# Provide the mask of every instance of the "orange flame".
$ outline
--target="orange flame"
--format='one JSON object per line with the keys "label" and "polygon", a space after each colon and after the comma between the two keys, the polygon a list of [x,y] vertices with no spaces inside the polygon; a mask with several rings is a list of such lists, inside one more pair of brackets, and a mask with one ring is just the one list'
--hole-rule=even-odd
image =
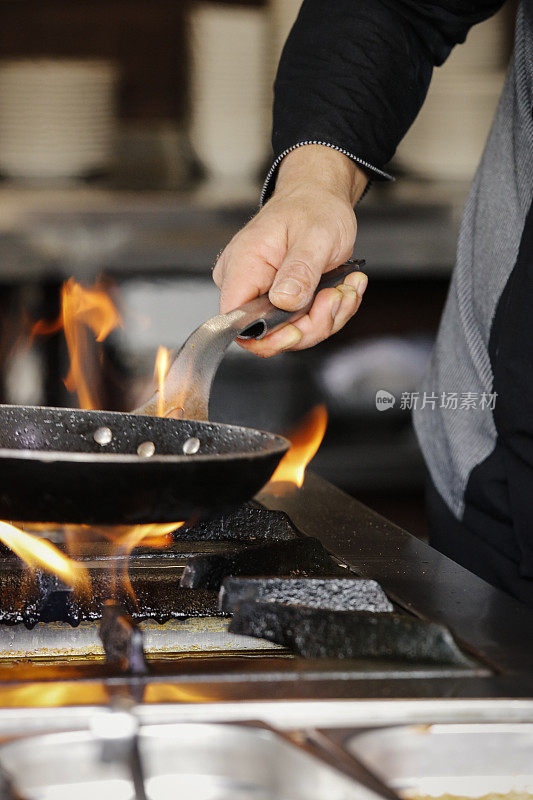
{"label": "orange flame", "polygon": [[83,287],[71,277],[63,286],[61,292],[61,312],[58,320],[51,322],[39,321],[33,327],[31,336],[48,335],[62,329],[64,330],[70,361],[70,369],[64,383],[70,392],[77,392],[80,407],[86,409],[95,409],[99,407],[98,397],[95,389],[89,386],[88,342],[86,328],[90,329],[94,334],[97,342],[103,342],[111,331],[121,325],[122,321],[117,309],[102,283],[96,283],[90,288]]}
{"label": "orange flame", "polygon": [[36,336],[48,336],[58,332],[63,328],[62,319],[60,315],[56,320],[48,321],[50,320],[38,320],[32,327],[30,335],[30,344],[32,344]]}
{"label": "orange flame", "polygon": [[[173,542],[172,533],[186,523],[177,521],[176,523],[154,523],[150,524],[97,526],[67,524],[60,527],[65,536],[68,551],[72,558],[66,560],[77,568],[79,563],[72,560],[90,555],[95,542],[101,542],[105,539],[112,543],[114,559],[109,563],[112,574],[110,584],[110,598],[116,599],[120,595],[129,595],[133,602],[137,602],[128,574],[129,557],[134,549],[142,545],[152,548],[166,548]],[[34,531],[45,535],[51,531],[58,531],[58,524],[42,523],[26,523],[23,531],[14,530],[24,536],[28,536],[33,540],[50,546],[54,552],[65,558],[54,546],[40,538],[31,535],[28,531]],[[32,563],[23,550],[18,551],[11,547],[32,569]],[[60,574],[49,562],[50,571]],[[76,591],[80,590],[80,586],[75,586]],[[0,541],[3,534],[0,530]]]}
{"label": "orange flame", "polygon": [[116,526],[96,527],[94,530],[119,546],[122,551],[129,553],[134,549],[142,544],[145,544],[152,547],[163,547],[168,545],[172,540],[171,533],[186,523],[182,522],[176,522],[174,523],[160,523],[144,524],[129,526]]}
{"label": "orange flame", "polygon": [[288,434],[287,438],[291,441],[291,447],[280,463],[271,479],[271,483],[291,483],[299,487],[303,485],[306,468],[320,447],[327,427],[327,411],[324,405],[319,405],[310,411],[296,430]]}
{"label": "orange flame", "polygon": [[70,278],[62,288],[62,319],[70,360],[70,369],[65,382],[67,389],[72,392],[77,391],[81,408],[93,409],[99,407],[98,400],[89,388],[84,369],[87,352],[87,343],[82,326],[90,328],[95,335],[97,343],[104,341],[111,331],[121,324],[121,318],[113,302],[101,285],[97,284],[92,288],[86,289]]}
{"label": "orange flame", "polygon": [[165,346],[160,346],[157,350],[154,373],[154,381],[157,389],[159,390],[157,406],[157,416],[161,417],[165,416],[165,407],[164,382],[170,366],[171,360],[171,353]]}
{"label": "orange flame", "polygon": [[70,559],[60,551],[50,542],[26,532],[4,521],[0,521],[0,540],[20,558],[32,571],[38,568],[59,576],[65,584],[71,586],[77,591],[83,594],[90,593],[91,584],[87,569],[82,565]]}
{"label": "orange flame", "polygon": [[[61,313],[56,321],[39,321],[33,327],[30,337],[52,334],[64,330],[71,365],[65,383],[68,390],[77,392],[80,407],[87,409],[101,408],[95,385],[95,365],[91,364],[88,331],[92,331],[97,342],[103,342],[110,332],[122,324],[121,317],[104,284],[96,282],[92,287],[83,287],[71,277],[63,286],[61,292]],[[68,525],[63,527],[70,555],[79,557],[84,551],[84,539],[105,538],[115,544],[119,566],[115,573],[113,592],[117,594],[117,582],[135,599],[128,573],[128,560],[133,549],[143,544],[153,547],[166,547],[172,542],[172,532],[184,523],[178,523],[124,526],[91,527],[83,525],[77,526]],[[157,353],[154,377],[159,390],[158,415],[164,416],[164,381],[171,362],[171,351],[161,346]],[[17,553],[32,567],[35,548],[22,549],[17,539]],[[48,560],[48,569],[64,577],[59,570],[65,568],[65,561]],[[46,533],[47,529],[57,530],[57,525],[32,525],[32,529]],[[39,547],[45,541],[20,531]],[[77,563],[65,557],[47,542],[55,556],[60,556],[71,564]]]}
{"label": "orange flame", "polygon": [[118,583],[122,591],[129,595],[132,600],[136,602],[135,594],[129,576],[128,568],[131,552],[142,544],[152,547],[164,548],[171,544],[173,531],[184,525],[184,521],[175,523],[157,523],[127,526],[107,526],[97,527],[92,530],[114,543],[117,549],[117,553],[120,557],[118,570],[114,573],[112,586],[115,597],[118,593]]}

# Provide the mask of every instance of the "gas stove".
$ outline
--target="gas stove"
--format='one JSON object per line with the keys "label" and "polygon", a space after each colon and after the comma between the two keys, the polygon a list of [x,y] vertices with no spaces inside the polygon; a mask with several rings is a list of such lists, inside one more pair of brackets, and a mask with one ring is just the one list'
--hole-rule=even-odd
{"label": "gas stove", "polygon": [[[127,674],[149,674],[152,669],[172,670],[172,659],[186,654],[241,657],[250,665],[252,655],[283,669],[298,658],[351,662],[353,670],[363,665],[379,674],[395,665],[396,670],[437,675],[483,674],[483,666],[464,652],[445,626],[423,620],[392,603],[376,581],[358,577],[349,564],[332,554],[319,539],[301,533],[284,511],[270,509],[255,501],[209,519],[179,527],[165,549],[137,547],[126,563],[120,549],[107,541],[85,546],[79,560],[90,580],[91,592],[79,593],[48,572],[29,572],[7,547],[0,562],[0,660],[48,659],[58,666],[65,660],[105,657],[106,664]],[[47,530],[46,537],[60,542],[66,531]],[[122,578],[122,570],[127,569],[127,583]]]}
{"label": "gas stove", "polygon": [[268,488],[250,503],[209,520],[179,528],[167,548],[138,547],[129,560],[129,577],[133,594],[112,592],[117,549],[97,547],[84,553],[83,560],[93,583],[90,597],[76,596],[59,578],[42,573],[30,577],[6,548],[0,555],[0,681],[14,681],[19,674],[59,678],[76,664],[77,675],[90,681],[91,671],[115,678],[118,667],[112,657],[114,632],[128,630],[140,642],[152,675],[219,675],[228,683],[232,673],[257,685],[257,676],[264,673],[290,684],[292,676],[309,674],[326,682],[332,676],[341,676],[353,692],[361,692],[369,680],[389,693],[391,681],[396,682],[395,692],[402,693],[406,685],[427,695],[428,681],[443,694],[482,685],[495,687],[512,676],[516,685],[527,679],[533,665],[533,651],[528,638],[533,612],[490,586],[311,473],[301,489]]}
{"label": "gas stove", "polygon": [[[262,774],[258,763],[280,763],[289,785],[251,790],[250,774],[236,767],[231,774],[239,785],[231,787],[226,769],[217,774],[218,789],[204,776],[206,797],[312,797],[307,774],[332,789],[321,796],[351,798],[350,789],[338,775],[363,784],[365,792],[381,791],[339,753],[348,737],[370,728],[402,724],[508,725],[520,727],[533,720],[533,645],[531,639],[533,612],[490,586],[310,472],[302,488],[281,493],[268,486],[252,503],[212,520],[180,528],[167,550],[136,549],[128,571],[137,602],[126,594],[109,599],[109,566],[115,555],[100,551],[84,555],[94,588],[91,599],[79,600],[57,579],[41,577],[33,595],[21,605],[19,588],[25,576],[7,553],[0,560],[3,621],[0,625],[0,765],[12,772],[37,749],[55,765],[61,751],[80,755],[84,776],[94,763],[111,764],[103,782],[117,779],[116,770],[126,771],[129,797],[168,797],[166,760],[183,751],[184,771],[199,770],[188,740],[210,742],[201,752],[219,764],[232,752],[249,753],[254,775]],[[160,746],[165,755],[149,768],[148,794],[133,794],[136,749],[150,761]],[[23,786],[23,798],[62,796],[55,785],[52,793]],[[81,779],[64,766],[63,788]],[[299,793],[290,785],[291,770],[301,778]],[[36,765],[41,789],[51,776]],[[3,798],[17,797],[8,776]],[[190,785],[201,798],[201,781]]]}

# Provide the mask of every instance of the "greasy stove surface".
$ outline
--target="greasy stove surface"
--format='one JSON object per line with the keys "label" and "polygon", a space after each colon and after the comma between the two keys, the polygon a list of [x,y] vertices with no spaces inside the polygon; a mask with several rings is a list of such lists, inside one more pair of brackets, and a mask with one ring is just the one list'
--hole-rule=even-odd
{"label": "greasy stove surface", "polygon": [[423,542],[385,519],[334,486],[310,473],[301,492],[278,497],[266,492],[259,497],[266,507],[282,509],[287,512],[296,526],[307,535],[316,537],[332,552],[362,577],[371,577],[381,585],[391,599],[418,616],[446,625],[466,647],[501,673],[533,674],[533,610],[493,587]]}
{"label": "greasy stove surface", "polygon": [[[252,673],[270,660],[269,667],[290,675],[287,662],[297,656],[321,659],[322,673],[332,671],[325,661],[351,660],[353,672],[390,675],[396,672],[422,675],[481,674],[484,668],[464,655],[446,628],[419,620],[393,606],[377,582],[356,577],[347,564],[336,559],[317,539],[301,534],[284,511],[266,509],[257,503],[249,503],[205,521],[178,528],[165,549],[136,548],[128,561],[128,583],[124,579],[126,564],[116,546],[104,540],[85,542],[78,558],[89,573],[91,594],[76,592],[50,573],[29,573],[7,548],[0,559],[0,657],[5,663],[26,662],[43,662],[72,662],[105,656],[105,666],[130,675],[163,674],[176,669],[178,658],[217,656],[222,671],[241,659],[240,667]],[[48,530],[46,535],[64,548],[65,531]]]}
{"label": "greasy stove surface", "polygon": [[[308,474],[303,488],[278,496],[265,491],[258,498],[262,506],[286,512],[294,523],[291,536],[280,535],[274,544],[283,548],[311,540],[314,556],[319,542],[335,557],[326,556],[332,577],[362,577],[377,580],[394,604],[396,614],[415,626],[418,620],[430,621],[450,629],[459,645],[459,659],[444,662],[365,657],[302,657],[263,640],[228,632],[228,620],[219,615],[183,620],[177,614],[162,625],[154,621],[141,622],[150,671],[141,676],[129,677],[117,666],[104,663],[101,658],[65,663],[65,658],[45,658],[40,662],[0,661],[0,704],[5,706],[25,704],[56,705],[105,702],[116,692],[133,691],[146,702],[216,703],[249,700],[325,700],[329,698],[454,697],[526,697],[532,694],[533,645],[531,639],[533,612],[496,590],[316,476]],[[193,569],[186,570],[186,558],[179,566],[181,591],[200,591],[216,594],[224,574],[235,574],[234,558],[227,572],[228,553],[217,542],[203,542],[204,552],[192,556]],[[66,623],[38,623],[32,630],[20,625],[0,627],[0,649],[6,655],[20,649],[21,637],[49,636],[54,630],[62,641],[75,642],[79,632],[90,631],[97,641],[97,624],[90,619],[73,628]],[[176,635],[186,634],[196,644],[209,629],[221,638],[209,651],[176,647]],[[205,558],[215,555],[225,561],[216,581],[205,570]],[[249,564],[241,574],[263,575],[266,570],[250,571]],[[226,645],[232,639],[241,643],[232,650]],[[285,517],[277,517],[282,529],[287,530]],[[261,540],[253,545],[259,549],[268,545]],[[321,562],[318,575],[328,574]],[[284,566],[283,574],[298,575]],[[166,648],[156,644],[166,639]],[[277,561],[271,557],[271,570]]]}
{"label": "greasy stove surface", "polygon": [[[218,592],[225,575],[342,575],[346,574],[317,540],[301,535],[283,512],[267,510],[253,503],[206,521],[178,528],[170,546],[162,548],[139,547],[134,550],[128,560],[131,587],[125,587],[120,573],[124,567],[119,548],[105,541],[85,546],[79,559],[89,571],[91,586],[90,597],[76,593],[55,576],[44,572],[28,573],[14,553],[2,546],[0,553],[0,624],[6,625],[22,624],[31,630],[37,623],[68,623],[72,626],[100,619],[104,603],[111,598],[117,599],[128,614],[136,620],[151,619],[161,623],[174,619],[225,616],[218,611]],[[59,531],[55,536],[59,548],[64,549],[64,536]],[[0,649],[4,629],[0,626]],[[48,538],[54,538],[54,531],[46,533]]]}

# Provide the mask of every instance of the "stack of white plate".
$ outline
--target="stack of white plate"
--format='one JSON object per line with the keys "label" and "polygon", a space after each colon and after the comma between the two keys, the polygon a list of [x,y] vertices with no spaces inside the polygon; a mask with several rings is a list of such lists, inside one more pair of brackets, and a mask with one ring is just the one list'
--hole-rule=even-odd
{"label": "stack of white plate", "polygon": [[43,60],[0,61],[0,173],[17,178],[71,178],[107,167],[112,157],[116,112],[116,89],[118,74],[116,67],[110,62],[91,60]]}
{"label": "stack of white plate", "polygon": [[193,64],[191,82],[191,134],[193,147],[212,181],[239,184],[254,183],[267,151],[269,131],[265,117],[267,21],[264,11],[258,8],[232,7],[202,2],[193,8],[190,19]]}
{"label": "stack of white plate", "polygon": [[398,163],[412,174],[429,179],[471,179],[480,158],[504,82],[506,61],[508,57],[508,15],[505,9],[493,18],[473,28],[469,34],[466,43],[457,47],[443,67],[436,69],[426,101],[418,117],[398,149]]}

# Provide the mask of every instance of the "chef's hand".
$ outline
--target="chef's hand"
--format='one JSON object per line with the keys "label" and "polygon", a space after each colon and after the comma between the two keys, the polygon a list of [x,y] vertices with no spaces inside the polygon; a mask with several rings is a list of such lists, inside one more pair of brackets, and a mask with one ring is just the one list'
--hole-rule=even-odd
{"label": "chef's hand", "polygon": [[[214,281],[220,289],[220,311],[225,313],[267,291],[273,305],[286,310],[298,310],[309,302],[323,273],[342,264],[352,256],[357,227],[353,206],[362,194],[367,183],[366,175],[346,156],[326,146],[310,145],[300,147],[287,156],[280,167],[274,194],[257,215],[234,237],[220,256],[213,272]],[[357,311],[367,284],[367,277],[359,271],[347,276],[341,288],[321,290],[307,315],[260,340],[239,340],[240,346],[264,357],[268,357],[287,350],[298,350],[314,346],[342,328]]]}

